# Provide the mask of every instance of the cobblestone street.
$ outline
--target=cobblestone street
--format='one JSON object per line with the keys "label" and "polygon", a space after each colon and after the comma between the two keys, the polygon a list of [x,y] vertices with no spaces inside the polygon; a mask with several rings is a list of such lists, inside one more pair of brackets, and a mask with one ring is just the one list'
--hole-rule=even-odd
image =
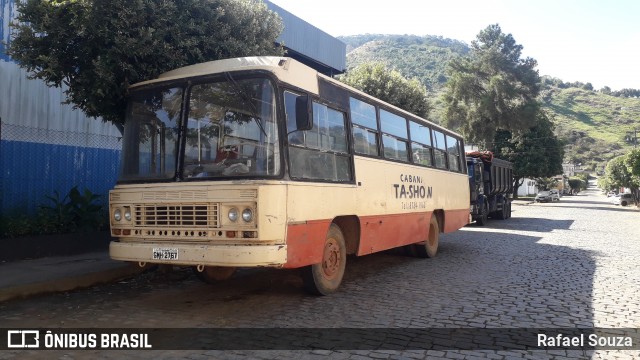
{"label": "cobblestone street", "polygon": [[[167,274],[156,272],[143,274],[132,280],[75,292],[0,303],[0,322],[3,328],[51,327],[94,328],[142,327],[155,328],[281,327],[296,328],[468,328],[640,328],[640,228],[640,212],[631,207],[613,206],[598,190],[588,190],[577,196],[564,196],[558,203],[535,204],[518,203],[513,205],[513,218],[506,220],[491,220],[486,227],[470,225],[457,232],[442,236],[438,256],[433,259],[416,259],[393,251],[348,260],[345,278],[339,293],[324,297],[305,295],[297,271],[266,269],[242,270],[229,280],[212,286],[199,282],[189,269],[179,269]],[[0,354],[0,359],[42,358],[123,358],[316,359],[412,359],[435,358],[467,359],[558,358],[639,358],[640,351],[583,350],[561,351],[472,351],[428,350],[288,351],[284,350],[252,351],[191,350],[187,351],[62,351],[32,352],[11,351]]]}

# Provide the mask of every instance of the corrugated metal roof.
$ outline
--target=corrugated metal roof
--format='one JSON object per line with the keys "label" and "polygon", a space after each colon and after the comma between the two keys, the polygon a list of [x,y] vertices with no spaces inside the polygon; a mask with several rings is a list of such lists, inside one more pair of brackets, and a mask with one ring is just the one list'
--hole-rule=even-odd
{"label": "corrugated metal roof", "polygon": [[[268,1],[265,1],[269,9],[275,12],[282,18],[284,25],[284,29],[278,40],[279,43],[297,54],[287,54],[290,56],[302,62],[315,68],[321,72],[330,75],[344,72],[346,69],[346,44],[323,31],[299,18],[280,7]],[[299,53],[300,58],[296,57]]]}

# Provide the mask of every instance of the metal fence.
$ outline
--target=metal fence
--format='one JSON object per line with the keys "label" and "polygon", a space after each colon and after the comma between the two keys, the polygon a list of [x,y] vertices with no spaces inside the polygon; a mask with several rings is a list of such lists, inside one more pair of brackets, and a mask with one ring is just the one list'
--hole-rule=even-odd
{"label": "metal fence", "polygon": [[102,195],[106,203],[106,196],[115,183],[118,172],[121,144],[119,137],[115,136],[34,128],[0,122],[0,214],[4,215],[8,212],[19,212],[34,213],[39,205],[47,202],[46,196],[51,195],[56,191],[63,197],[72,187],[77,186],[81,190],[86,188],[94,193]]}

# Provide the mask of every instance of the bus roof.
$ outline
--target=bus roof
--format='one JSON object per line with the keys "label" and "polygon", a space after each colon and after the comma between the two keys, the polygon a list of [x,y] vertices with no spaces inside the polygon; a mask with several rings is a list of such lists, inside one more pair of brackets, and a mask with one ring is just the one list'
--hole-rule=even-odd
{"label": "bus roof", "polygon": [[174,80],[193,77],[210,75],[232,71],[257,70],[263,70],[273,73],[281,80],[303,89],[305,89],[315,94],[318,94],[317,71],[291,58],[283,57],[264,56],[262,57],[247,57],[217,60],[183,67],[161,74],[158,78],[134,84],[132,88],[170,80]]}

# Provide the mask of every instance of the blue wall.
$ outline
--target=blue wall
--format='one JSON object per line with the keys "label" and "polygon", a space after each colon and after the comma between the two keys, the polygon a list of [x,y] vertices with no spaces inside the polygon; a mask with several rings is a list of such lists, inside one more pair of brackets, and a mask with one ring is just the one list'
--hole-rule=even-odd
{"label": "blue wall", "polygon": [[77,186],[81,191],[86,187],[94,193],[104,195],[103,201],[106,205],[106,195],[116,181],[120,151],[114,150],[83,147],[34,143],[15,141],[0,141],[0,168],[2,172],[0,176],[1,207],[6,211],[21,211],[33,212],[38,206],[49,202],[44,196],[51,195],[56,189],[63,198],[73,186]]}
{"label": "blue wall", "polygon": [[3,43],[11,41],[9,23],[15,18],[15,0],[0,0],[0,217],[20,211],[34,214],[39,205],[49,202],[45,197],[57,191],[63,198],[73,186],[77,186],[81,191],[85,188],[103,196],[103,203],[107,203],[109,190],[114,186],[118,172],[121,143],[119,139],[120,135],[115,127],[100,120],[86,117],[82,112],[62,103],[65,99],[64,89],[49,88],[41,80],[27,80],[27,73],[6,55]]}

